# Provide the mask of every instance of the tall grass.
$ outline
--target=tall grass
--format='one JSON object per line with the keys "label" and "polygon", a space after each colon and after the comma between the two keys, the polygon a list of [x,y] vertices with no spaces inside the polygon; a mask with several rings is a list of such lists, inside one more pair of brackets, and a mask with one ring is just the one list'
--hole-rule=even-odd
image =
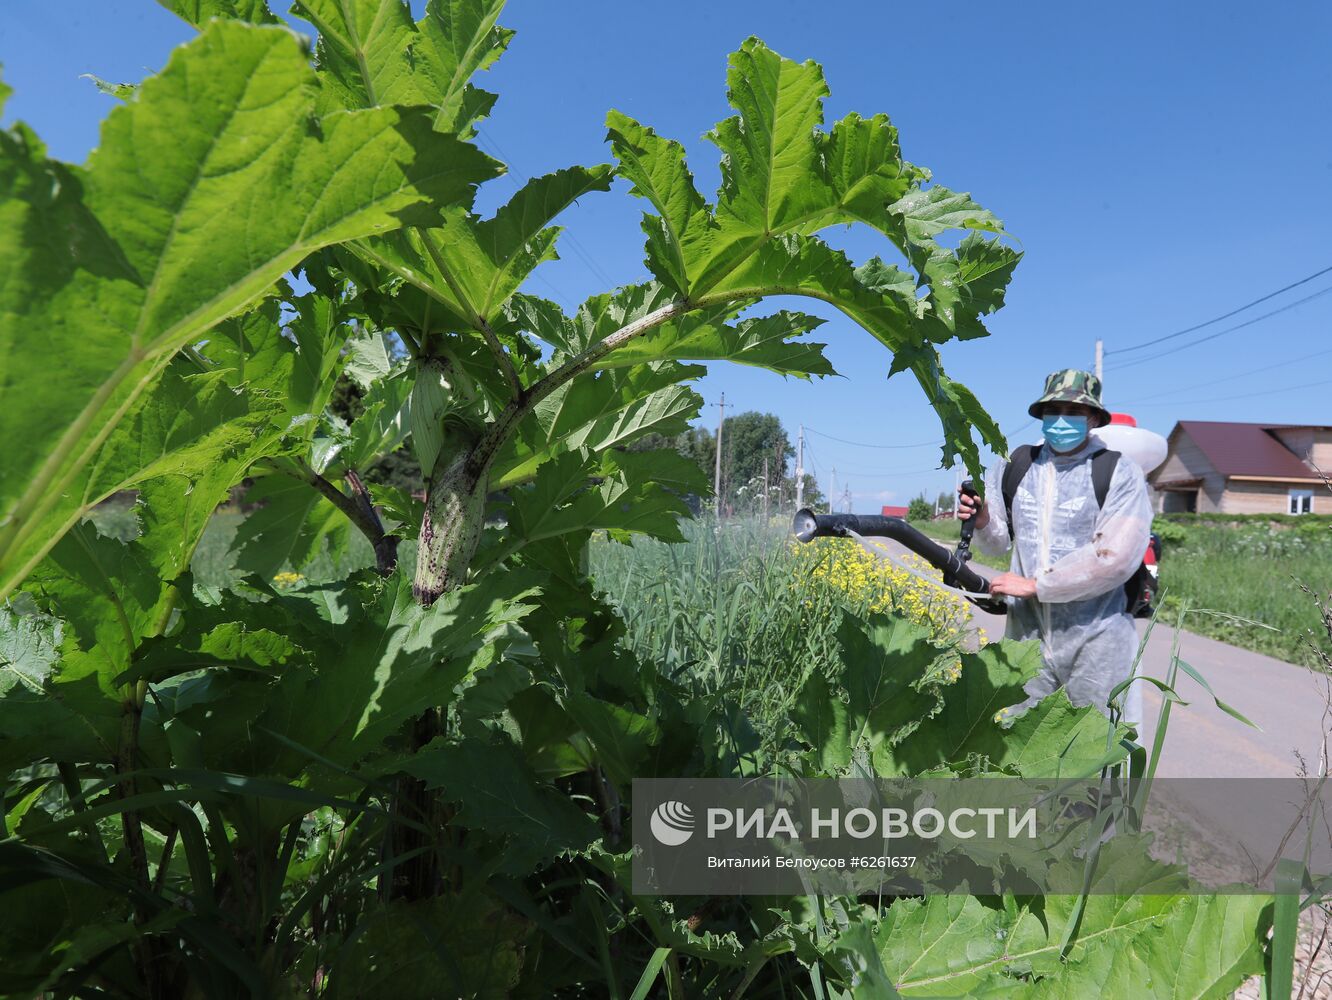
{"label": "tall grass", "polygon": [[[222,506],[212,515],[195,551],[190,568],[196,583],[205,587],[224,588],[238,581],[245,574],[236,567],[236,552],[232,547],[236,533],[245,516],[231,506]],[[301,576],[315,582],[334,581],[342,578],[355,569],[374,565],[374,553],[370,544],[359,532],[347,532],[346,549],[334,556],[325,549],[320,551],[304,566],[298,568]],[[140,528],[133,501],[115,499],[99,505],[89,513],[88,518],[101,534],[128,541],[138,536]]]}
{"label": "tall grass", "polygon": [[1308,641],[1310,630],[1319,630],[1323,624],[1316,602],[1301,589],[1301,584],[1324,596],[1332,586],[1332,529],[1327,524],[1311,521],[1297,524],[1263,523],[1221,523],[1171,524],[1162,534],[1165,539],[1161,565],[1161,583],[1168,609],[1185,600],[1193,609],[1208,609],[1270,625],[1277,631],[1241,624],[1215,615],[1190,614],[1190,629],[1230,643],[1310,667],[1325,668]]}
{"label": "tall grass", "polygon": [[852,540],[825,539],[804,547],[793,542],[786,523],[767,525],[755,519],[717,522],[707,519],[684,523],[685,543],[668,544],[640,537],[628,545],[597,537],[590,548],[589,568],[597,586],[617,608],[627,626],[626,645],[640,658],[654,662],[667,676],[696,691],[722,692],[745,713],[771,748],[781,744],[791,706],[812,671],[834,672],[841,656],[836,634],[844,614],[887,613],[925,626],[940,651],[936,680],[947,684],[960,670],[959,649],[985,639],[968,626],[969,618],[961,601],[869,554]]}
{"label": "tall grass", "polygon": [[810,672],[827,669],[837,655],[835,632],[842,616],[841,603],[837,592],[810,577],[810,563],[792,549],[788,529],[751,520],[730,520],[720,526],[707,519],[683,524],[686,540],[684,544],[668,544],[641,537],[626,545],[598,537],[591,546],[589,568],[599,590],[615,605],[627,624],[627,646],[641,658],[652,660],[665,674],[682,683],[731,694],[749,716],[777,729]]}

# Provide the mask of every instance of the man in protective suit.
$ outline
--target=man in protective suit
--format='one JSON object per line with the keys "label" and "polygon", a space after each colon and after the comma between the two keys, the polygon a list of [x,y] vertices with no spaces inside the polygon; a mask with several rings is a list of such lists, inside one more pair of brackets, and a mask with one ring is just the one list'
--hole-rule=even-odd
{"label": "man in protective suit", "polygon": [[[1030,464],[1012,492],[1012,511],[1004,501],[1004,477],[1009,461],[1001,460],[987,471],[983,503],[964,495],[959,499],[959,518],[976,517],[976,543],[985,554],[999,555],[1012,549],[1010,571],[993,578],[990,593],[1008,597],[1007,637],[1018,640],[1039,639],[1043,654],[1043,669],[1024,686],[1029,697],[1012,711],[1019,714],[1062,685],[1073,705],[1094,705],[1105,713],[1110,692],[1129,676],[1139,641],[1123,587],[1140,566],[1148,543],[1153,515],[1142,470],[1127,456],[1108,454],[1092,461],[1097,453],[1107,451],[1091,431],[1110,422],[1110,415],[1101,402],[1101,383],[1093,374],[1068,368],[1048,376],[1044,393],[1028,410],[1042,422],[1044,443],[1021,457]],[[1099,504],[1092,470],[1099,465],[1102,481],[1109,470],[1108,488],[1103,482],[1104,502]],[[1016,450],[1010,460],[1020,472]]]}

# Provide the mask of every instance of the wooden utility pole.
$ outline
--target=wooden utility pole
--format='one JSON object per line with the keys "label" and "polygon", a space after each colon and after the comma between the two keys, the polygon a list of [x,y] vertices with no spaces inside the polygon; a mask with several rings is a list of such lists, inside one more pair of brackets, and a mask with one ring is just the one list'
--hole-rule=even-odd
{"label": "wooden utility pole", "polygon": [[797,511],[804,507],[803,496],[804,491],[803,484],[804,473],[803,460],[804,444],[803,423],[799,426],[795,474],[795,503]]}
{"label": "wooden utility pole", "polygon": [[721,486],[722,452],[722,445],[725,403],[724,392],[723,392],[717,405],[719,409],[719,420],[716,438],[716,455],[714,479],[714,493],[717,505],[717,518],[721,518],[723,514],[723,500]]}

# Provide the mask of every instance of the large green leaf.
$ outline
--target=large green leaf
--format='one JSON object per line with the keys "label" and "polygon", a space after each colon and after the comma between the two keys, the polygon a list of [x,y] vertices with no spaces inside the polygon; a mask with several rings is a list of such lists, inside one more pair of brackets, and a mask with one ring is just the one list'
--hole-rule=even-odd
{"label": "large green leaf", "polygon": [[689,511],[680,494],[706,492],[708,482],[695,463],[674,451],[608,452],[593,456],[584,451],[568,452],[541,467],[530,487],[514,493],[510,523],[511,548],[572,532],[604,528],[621,539],[631,533],[642,533],[670,541],[682,540],[678,523]]}
{"label": "large green leaf", "polygon": [[722,182],[716,213],[727,240],[741,232],[760,240],[808,218],[831,202],[831,193],[820,168],[817,127],[822,123],[822,101],[829,93],[820,67],[811,60],[800,65],[779,56],[754,37],[749,39],[731,56],[727,75],[728,99],[738,114],[719,123],[708,136],[723,152]]}
{"label": "large green leaf", "polygon": [[146,502],[139,514],[146,527],[141,542],[165,579],[174,579],[187,566],[209,516],[254,459],[270,451],[288,424],[288,412],[279,396],[265,387],[235,386],[233,370],[201,372],[182,358],[162,372],[69,485],[69,492],[51,502],[49,520],[73,523],[109,495],[137,488]]}
{"label": "large green leaf", "polygon": [[1127,753],[1120,741],[1129,734],[1126,727],[1112,727],[1105,716],[1094,706],[1073,707],[1065,690],[1060,689],[1018,718],[1008,730],[986,728],[967,744],[967,751],[985,755],[993,765],[1012,769],[1026,778],[1077,777],[1095,773],[1103,766],[1125,757]]}
{"label": "large green leaf", "polygon": [[521,620],[535,606],[524,602],[536,593],[535,587],[521,587],[521,581],[491,578],[478,585],[453,592],[426,609],[412,598],[409,580],[400,573],[382,585],[377,581],[364,582],[349,596],[347,624],[322,630],[317,670],[301,675],[283,674],[274,690],[273,701],[262,721],[271,728],[330,758],[351,763],[428,705],[448,701],[450,689],[472,670],[472,656],[484,647],[484,637],[500,626]]}
{"label": "large green leaf", "polygon": [[917,773],[944,765],[961,763],[972,753],[994,752],[1002,743],[1002,732],[994,717],[1003,708],[1019,703],[1026,696],[1022,686],[1037,670],[1041,659],[1037,644],[1020,644],[1006,640],[983,647],[978,653],[962,655],[959,679],[941,689],[942,704],[938,713],[923,721],[896,747],[875,762],[881,773],[897,775]]}
{"label": "large green leaf", "polygon": [[1262,973],[1265,932],[1262,916],[1271,899],[1257,894],[1177,897],[1160,918],[1134,935],[1130,943],[1115,942],[1113,933],[1088,941],[1100,929],[1090,912],[1084,919],[1084,929],[1078,934],[1084,956],[1060,969],[1057,974],[1041,981],[1031,995],[1041,1000],[1093,994],[1103,996],[1192,998],[1196,1000],[1225,1000],[1249,977]]}
{"label": "large green leaf", "polygon": [[644,213],[642,226],[647,238],[647,261],[654,275],[677,294],[688,295],[691,284],[688,262],[689,251],[706,233],[710,224],[710,213],[686,166],[683,145],[661,137],[652,130],[616,110],[607,115],[608,139],[619,165],[619,173],[632,183],[631,193],[645,198],[657,209],[657,215]]}
{"label": "large green leaf", "polygon": [[[1005,452],[1007,444],[968,390],[945,377],[934,343],[985,335],[982,317],[998,308],[1019,255],[991,239],[969,238],[957,249],[944,248],[936,238],[949,229],[1002,233],[1000,222],[968,196],[928,182],[930,173],[901,160],[896,131],[883,114],[867,119],[853,113],[823,132],[822,103],[828,92],[818,66],[783,59],[752,38],[730,59],[727,96],[737,112],[708,135],[722,150],[722,183],[715,211],[698,194],[685,167],[682,148],[618,112],[610,114],[608,136],[622,172],[658,212],[645,218],[648,267],[671,292],[704,307],[740,303],[775,294],[801,294],[831,303],[888,347],[895,355],[890,373],[911,369],[944,424],[943,462],[961,456],[974,476],[982,472],[973,426],[992,449]],[[812,234],[831,225],[861,223],[872,227],[914,266],[914,275],[874,261],[859,269]]]}
{"label": "large green leaf", "polygon": [[294,0],[292,12],[312,22],[320,33],[317,45],[318,66],[333,105],[361,109],[390,104],[422,104],[432,106],[436,131],[466,135],[475,121],[488,113],[496,98],[469,85],[474,73],[488,68],[503,53],[513,33],[496,25],[505,0],[429,0],[423,20],[413,23],[408,5],[401,0]]}
{"label": "large green leaf", "polygon": [[489,219],[481,220],[461,207],[445,213],[443,227],[364,242],[357,251],[367,260],[393,272],[423,292],[441,307],[437,325],[446,331],[451,323],[471,328],[494,322],[508,299],[539,264],[556,258],[555,245],[560,229],[547,224],[583,193],[610,188],[611,167],[603,165],[591,168],[575,167],[532,179]]}
{"label": "large green leaf", "polygon": [[296,479],[278,475],[257,477],[245,493],[245,504],[254,507],[238,528],[231,547],[236,553],[236,568],[269,579],[288,566],[298,571],[326,545],[334,551],[344,548],[351,528],[349,519],[326,498],[309,484]]}
{"label": "large green leaf", "polygon": [[1019,259],[1017,252],[992,239],[985,239],[973,233],[965,238],[956,250],[935,249],[923,264],[921,277],[930,287],[930,311],[922,320],[927,326],[938,325],[928,333],[931,339],[942,344],[951,338],[968,339],[987,335],[981,318],[1002,307],[1007,286]]}
{"label": "large green leaf", "polygon": [[1268,899],[1260,896],[1195,896],[1146,893],[1128,896],[1092,895],[1087,898],[1067,961],[1059,957],[1066,926],[1076,913],[1077,896],[1047,896],[1038,908],[956,895],[897,901],[888,910],[874,935],[885,970],[903,996],[978,996],[1016,986],[1013,974],[1036,975],[1039,980],[1012,995],[1055,998],[1089,996],[1139,997],[1158,996],[1204,998],[1229,996],[1244,978],[1261,969],[1260,914]]}
{"label": "large green leaf", "polygon": [[922,250],[927,251],[937,246],[934,238],[948,231],[957,229],[988,232],[997,234],[1002,232],[1002,225],[994,215],[975,202],[970,194],[955,192],[939,184],[926,188],[915,188],[888,207],[888,214],[894,219],[904,252],[918,260],[918,253]]}
{"label": "large green leaf", "polygon": [[[946,685],[926,681],[935,675],[940,652],[930,645],[927,630],[903,620],[878,616],[866,623],[846,617],[839,628],[840,668],[832,679],[812,673],[798,697],[791,716],[804,740],[811,746],[815,765],[824,773],[844,772],[858,750],[865,752],[875,772],[884,776],[916,775],[942,767],[976,764],[1035,777],[1079,775],[1121,750],[1104,716],[1092,707],[1073,708],[1062,690],[1044,700],[1007,729],[994,719],[999,710],[1024,700],[1023,684],[1037,671],[1040,654],[1038,646],[1003,641],[962,656],[960,679]],[[845,701],[836,687],[846,690]]]}
{"label": "large green leaf", "polygon": [[433,103],[437,104],[436,128],[442,131],[462,132],[479,116],[488,112],[495,97],[471,86],[468,81],[477,72],[488,69],[503,53],[514,33],[496,24],[506,0],[429,0],[424,18],[418,24],[420,38],[415,49],[420,72],[430,77],[434,84]]}
{"label": "large green leaf", "polygon": [[383,105],[428,103],[428,98],[415,79],[411,49],[417,32],[408,5],[402,0],[295,0],[290,11],[314,24],[318,32],[316,54],[323,82],[329,91],[329,107],[370,108]]}
{"label": "large green leaf", "polygon": [[886,235],[895,235],[888,208],[923,179],[924,172],[901,159],[897,131],[884,113],[865,119],[854,112],[837,122],[822,143],[826,174],[834,206],[827,214],[804,223],[803,231],[812,232],[837,222],[852,219],[868,224]]}
{"label": "large green leaf", "polygon": [[127,668],[143,636],[159,631],[170,608],[167,587],[159,577],[148,549],[139,539],[125,542],[98,534],[91,524],[84,522],[72,530],[53,547],[48,558],[30,580],[27,589],[46,610],[67,622],[79,645],[88,651],[96,646],[119,671]]}
{"label": "large green leaf", "polygon": [[296,310],[287,327],[296,346],[292,379],[285,399],[293,413],[318,415],[329,402],[334,389],[336,376],[348,357],[343,349],[352,331],[351,325],[343,321],[334,302],[323,295],[307,294],[291,300]]}
{"label": "large green leaf", "polygon": [[[835,684],[818,671],[810,675],[795,702],[791,717],[805,741],[812,747],[815,766],[826,775],[845,772],[858,748],[868,751],[877,768],[885,768],[885,773],[900,773],[891,756],[890,745],[918,725],[938,707],[938,696],[917,686],[938,658],[939,651],[931,647],[927,630],[904,620],[879,616],[868,624],[846,616],[837,633],[841,656]],[[843,701],[838,685],[848,693]]]}
{"label": "large green leaf", "polygon": [[635,777],[643,776],[647,768],[647,759],[654,745],[661,741],[660,730],[653,720],[638,712],[594,697],[584,692],[565,696],[563,706],[590,743],[594,756],[586,763],[599,765],[611,781],[626,789]]}
{"label": "large green leaf", "polygon": [[[0,777],[7,776],[13,769],[45,756],[60,760],[99,759],[106,753],[110,734],[62,698],[52,696],[52,686],[66,629],[58,619],[34,612],[21,615],[7,603],[0,607]],[[95,681],[91,693],[97,695]]]}
{"label": "large green leaf", "polygon": [[964,997],[976,995],[980,988],[1000,978],[1010,963],[1021,968],[1031,952],[1049,947],[1049,935],[1036,917],[1021,909],[1016,915],[976,897],[961,894],[895,901],[873,933],[885,971],[902,996]]}
{"label": "large green leaf", "polygon": [[702,367],[663,362],[607,371],[565,385],[540,402],[523,422],[493,464],[490,481],[492,489],[501,489],[529,479],[540,464],[563,452],[582,449],[598,451],[626,444],[650,432],[668,435],[682,432],[701,406],[701,399],[694,391],[676,383],[704,375]]}
{"label": "large green leaf", "polygon": [[262,24],[277,23],[278,19],[270,10],[265,0],[157,0],[161,5],[196,27],[201,27],[214,17],[230,18]]}
{"label": "large green leaf", "polygon": [[498,735],[487,739],[478,738],[429,745],[403,766],[404,771],[426,781],[429,787],[439,788],[446,799],[460,804],[458,823],[491,838],[504,838],[509,870],[523,875],[538,861],[568,850],[582,850],[600,834],[595,823],[567,796],[536,776],[524,760],[521,751],[510,741]]}
{"label": "large green leaf", "polygon": [[0,434],[10,443],[0,495],[0,593],[8,592],[78,515],[59,503],[177,348],[199,339],[214,324],[247,306],[306,255],[321,246],[438,218],[436,206],[469,201],[476,183],[494,174],[494,164],[469,145],[431,131],[428,115],[388,108],[313,117],[316,84],[295,38],[287,30],[216,21],[142,86],[137,100],[112,110],[87,170],[77,171],[45,159],[38,143],[21,127],[0,137],[0,243],[6,279],[0,289],[0,386],[43,386],[22,405],[0,412]]}
{"label": "large green leaf", "polygon": [[836,374],[823,353],[824,344],[797,340],[823,324],[825,320],[802,313],[783,310],[771,315],[744,319],[734,323],[697,322],[692,315],[667,323],[607,354],[598,364],[600,368],[633,364],[651,360],[728,361],[807,379],[812,375],[826,376]]}
{"label": "large green leaf", "polygon": [[[44,611],[65,620],[57,659],[23,671],[23,685],[9,685],[0,698],[0,722],[12,741],[6,748],[16,758],[0,763],[12,765],[20,759],[46,759],[107,762],[116,760],[125,706],[131,699],[120,677],[128,670],[145,636],[159,634],[167,624],[174,597],[171,588],[160,580],[149,551],[138,541],[125,542],[98,535],[90,524],[84,522],[63,536],[27,584],[28,593]],[[65,727],[58,731],[32,728],[59,719]],[[27,663],[35,665],[32,646],[27,646]],[[10,620],[9,624],[31,627],[32,622]]]}

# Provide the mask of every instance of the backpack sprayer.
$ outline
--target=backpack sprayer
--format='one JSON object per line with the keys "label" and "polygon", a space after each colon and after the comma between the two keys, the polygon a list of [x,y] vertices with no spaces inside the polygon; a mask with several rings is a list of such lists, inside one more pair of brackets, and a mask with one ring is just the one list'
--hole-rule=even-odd
{"label": "backpack sprayer", "polygon": [[[853,534],[866,537],[886,537],[897,541],[942,572],[944,585],[958,588],[971,594],[989,594],[989,582],[967,565],[971,558],[970,545],[975,528],[974,517],[962,521],[960,541],[957,548],[951,551],[924,535],[901,518],[878,515],[818,514],[807,508],[801,508],[794,517],[792,529],[799,542],[806,543],[818,537],[849,537]],[[968,600],[983,610],[993,614],[1007,614],[1007,604],[1002,598],[967,596]],[[971,479],[962,483],[963,492],[974,499],[978,496]]]}

